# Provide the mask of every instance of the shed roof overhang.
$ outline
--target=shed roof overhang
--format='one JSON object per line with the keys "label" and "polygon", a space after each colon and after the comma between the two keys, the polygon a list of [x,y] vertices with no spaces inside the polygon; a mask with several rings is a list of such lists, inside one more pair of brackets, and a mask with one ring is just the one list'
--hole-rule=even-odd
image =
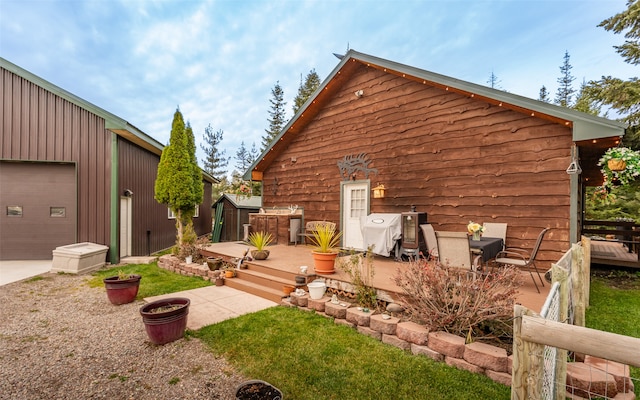
{"label": "shed roof overhang", "polygon": [[591,115],[568,108],[555,105],[442,75],[369,55],[350,50],[304,104],[297,113],[274,139],[270,145],[249,168],[245,174],[243,179],[261,181],[265,170],[275,158],[309,122],[336,91],[344,81],[348,79],[359,66],[363,65],[448,91],[454,92],[522,113],[554,122],[572,128],[573,142],[591,143],[605,139],[603,143],[617,142],[624,135],[625,123]]}

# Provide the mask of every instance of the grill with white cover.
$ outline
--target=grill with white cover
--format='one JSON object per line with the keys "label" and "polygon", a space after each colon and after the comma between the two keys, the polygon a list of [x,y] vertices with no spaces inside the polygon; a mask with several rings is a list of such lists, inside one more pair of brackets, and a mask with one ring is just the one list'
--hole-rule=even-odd
{"label": "grill with white cover", "polygon": [[361,218],[361,229],[363,236],[364,247],[367,248],[371,247],[374,254],[385,256],[390,256],[392,250],[394,250],[397,242],[401,237],[402,233],[401,220],[401,214],[389,213],[373,213],[369,215]]}

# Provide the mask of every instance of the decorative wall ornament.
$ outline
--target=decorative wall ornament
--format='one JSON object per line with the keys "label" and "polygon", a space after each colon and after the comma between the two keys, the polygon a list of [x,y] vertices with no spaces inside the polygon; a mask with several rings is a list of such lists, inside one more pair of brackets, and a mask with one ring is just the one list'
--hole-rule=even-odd
{"label": "decorative wall ornament", "polygon": [[367,156],[364,152],[357,155],[348,155],[336,163],[340,171],[343,181],[355,180],[358,171],[363,171],[366,180],[371,172],[377,175],[378,171],[374,168],[368,168],[371,161],[367,159]]}

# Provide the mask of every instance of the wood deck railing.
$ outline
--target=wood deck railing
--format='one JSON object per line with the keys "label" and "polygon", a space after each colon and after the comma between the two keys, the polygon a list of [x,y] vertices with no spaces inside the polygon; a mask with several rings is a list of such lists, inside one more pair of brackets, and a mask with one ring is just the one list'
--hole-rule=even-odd
{"label": "wood deck railing", "polygon": [[[598,235],[603,237],[602,239],[592,238],[595,240],[603,240],[623,242],[630,252],[640,253],[640,224],[636,224],[635,222],[619,221],[593,220],[584,220],[582,228],[582,235]],[[611,234],[614,238],[609,238]]]}

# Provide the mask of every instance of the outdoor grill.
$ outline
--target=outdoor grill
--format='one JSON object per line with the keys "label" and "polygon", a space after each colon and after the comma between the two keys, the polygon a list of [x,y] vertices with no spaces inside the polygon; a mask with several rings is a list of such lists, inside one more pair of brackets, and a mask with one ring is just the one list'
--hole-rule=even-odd
{"label": "outdoor grill", "polygon": [[401,214],[402,238],[400,256],[417,257],[421,251],[426,255],[427,249],[426,242],[420,226],[427,223],[427,214],[423,212],[410,211],[412,212],[404,212]]}
{"label": "outdoor grill", "polygon": [[401,214],[383,213],[374,213],[362,218],[361,223],[361,228],[363,236],[364,246],[366,248],[372,247],[372,253],[388,257],[395,248],[398,241],[402,237],[401,222]]}

